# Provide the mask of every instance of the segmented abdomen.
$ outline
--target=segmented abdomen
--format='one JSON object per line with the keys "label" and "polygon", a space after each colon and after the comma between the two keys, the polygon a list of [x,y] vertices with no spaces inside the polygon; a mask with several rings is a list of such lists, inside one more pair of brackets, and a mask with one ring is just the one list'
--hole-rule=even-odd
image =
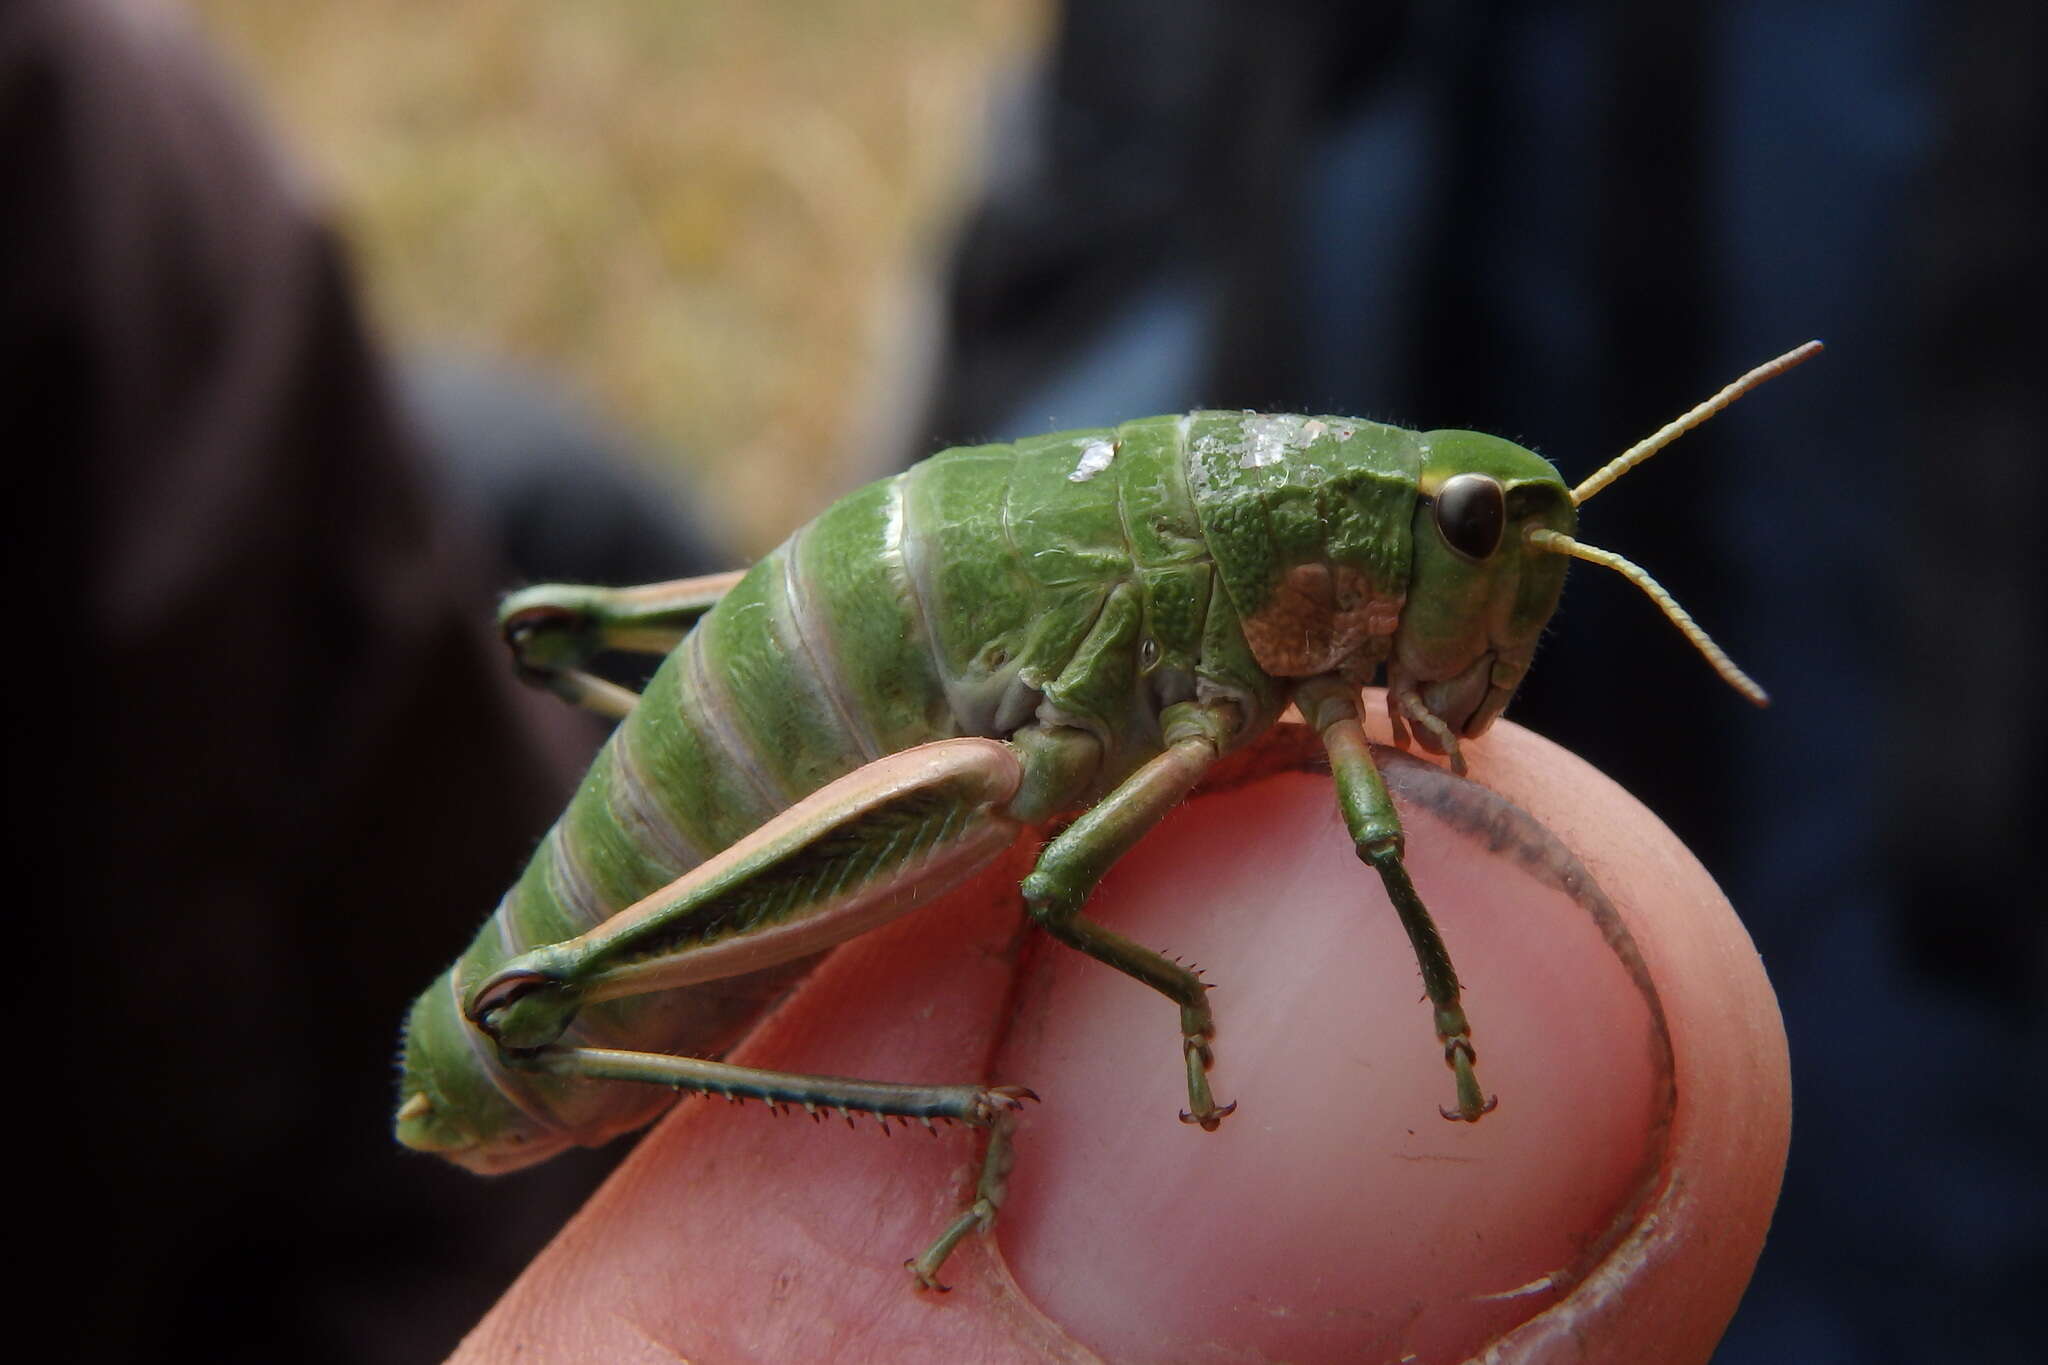
{"label": "segmented abdomen", "polygon": [[[1003,446],[955,449],[842,500],[755,566],[662,664],[485,930],[456,967],[455,998],[520,951],[573,937],[661,887],[817,788],[883,754],[963,733],[1005,737],[1040,714],[1095,731],[1105,742],[1104,784],[1158,750],[1158,709],[1195,695],[1197,672],[1212,674],[1226,690],[1260,687],[1237,621],[1215,584],[1185,483],[1186,420],[1169,418]],[[655,1051],[716,1052],[792,974],[780,972],[586,1007],[565,1041]],[[651,1086],[568,1084],[506,1070],[484,1057],[508,1100],[587,1143],[638,1125],[671,1099]],[[1248,694],[1248,716],[1278,703]]]}

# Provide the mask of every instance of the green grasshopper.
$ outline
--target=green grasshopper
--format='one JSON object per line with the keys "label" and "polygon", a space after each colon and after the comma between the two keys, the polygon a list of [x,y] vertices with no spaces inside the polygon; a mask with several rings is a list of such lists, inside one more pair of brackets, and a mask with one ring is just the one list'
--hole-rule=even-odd
{"label": "green grasshopper", "polygon": [[[1482,734],[1515,694],[1575,557],[1615,568],[1646,591],[1729,683],[1758,705],[1766,698],[1641,568],[1574,538],[1578,505],[1682,433],[1819,349],[1813,341],[1749,373],[1569,490],[1545,459],[1498,438],[1460,430],[1418,432],[1351,418],[1204,412],[945,452],[844,498],[746,572],[628,589],[534,586],[506,600],[500,623],[525,678],[621,721],[563,814],[468,951],[417,1001],[406,1027],[397,1138],[483,1173],[510,1169],[644,1125],[682,1089],[887,1119],[960,1121],[988,1132],[974,1199],[909,1267],[927,1289],[959,1240],[994,1223],[1023,1087],[881,1082],[750,1069],[675,1053],[717,1053],[821,952],[938,897],[1005,852],[1025,831],[1066,819],[1020,887],[1027,916],[1060,941],[1151,986],[1178,1006],[1190,1123],[1212,1131],[1234,1108],[1211,1095],[1213,1016],[1197,973],[1084,916],[1091,888],[1220,758],[1269,730],[1291,703],[1322,738],[1355,851],[1378,873],[1413,945],[1456,1098],[1444,1117],[1471,1122],[1490,1111],[1451,959],[1405,868],[1401,825],[1361,729],[1361,688],[1382,674],[1397,741],[1417,740],[1464,772],[1460,743]],[[585,671],[594,654],[617,650],[667,654],[639,697]]]}

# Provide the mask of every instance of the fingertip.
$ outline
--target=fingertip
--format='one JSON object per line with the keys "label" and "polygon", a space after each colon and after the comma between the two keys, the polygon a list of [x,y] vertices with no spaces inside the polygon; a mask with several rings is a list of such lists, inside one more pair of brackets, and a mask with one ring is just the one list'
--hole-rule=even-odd
{"label": "fingertip", "polygon": [[[1021,1147],[1000,1245],[1033,1303],[1091,1347],[1111,1357],[1213,1341],[1289,1359],[1462,1359],[1495,1343],[1545,1354],[1563,1340],[1610,1341],[1603,1358],[1704,1359],[1733,1308],[1761,1242],[1784,1153],[1783,1034],[1753,950],[1710,880],[1650,815],[1587,769],[1510,726],[1474,749],[1474,769],[1576,831],[1606,830],[1588,846],[1619,923],[1603,923],[1568,889],[1531,883],[1527,848],[1489,847],[1426,811],[1408,810],[1410,869],[1464,979],[1481,1081],[1500,1109],[1454,1125],[1433,1118],[1455,1081],[1435,1047],[1411,952],[1376,887],[1362,883],[1324,778],[1288,777],[1197,801],[1127,858],[1093,904],[1104,920],[1140,941],[1198,957],[1231,986],[1228,1009],[1218,1003],[1217,1076],[1244,1108],[1214,1135],[1147,1121],[1174,1112],[1176,1075],[1157,1063],[1160,1005],[1146,990],[1082,961],[1043,957],[1000,1068],[1049,1077],[1047,1118]],[[1731,1004],[1691,982],[1747,973]],[[1672,1235],[1706,1218],[1711,1237]]]}
{"label": "fingertip", "polygon": [[815,1071],[920,1080],[972,1079],[1007,1031],[983,1077],[1045,1096],[1017,1126],[1008,1201],[992,1238],[969,1237],[944,1267],[953,1295],[915,1294],[893,1268],[957,1213],[977,1149],[968,1133],[912,1148],[696,1103],[664,1122],[467,1344],[473,1360],[542,1341],[617,1360],[654,1341],[709,1359],[793,1359],[852,1329],[872,1349],[947,1341],[966,1359],[1159,1358],[1213,1351],[1299,1360],[1500,1359],[1706,1360],[1752,1270],[1782,1173],[1789,1109],[1782,1026],[1754,950],[1705,872],[1650,814],[1572,756],[1505,724],[1471,748],[1472,771],[1565,847],[1614,908],[1623,932],[1599,921],[1567,878],[1532,876],[1517,840],[1476,841],[1455,815],[1408,806],[1410,868],[1463,976],[1481,1086],[1500,1106],[1474,1123],[1442,1123],[1432,1112],[1456,1093],[1406,939],[1350,848],[1325,774],[1287,773],[1189,803],[1117,868],[1090,911],[1144,942],[1209,964],[1218,1019],[1216,1080],[1238,1110],[1209,1133],[1173,1121],[1188,1100],[1172,1006],[1146,987],[1028,932],[1015,982],[1017,864],[840,951],[736,1060]]}
{"label": "fingertip", "polygon": [[1541,815],[1615,897],[1659,994],[1673,1043],[1675,1106],[1655,1189],[1624,1240],[1567,1299],[1502,1341],[1505,1360],[1708,1360],[1755,1269],[1776,1202],[1789,1146],[1791,1111],[1789,1056],[1782,1018],[1760,957],[1738,918],[1705,869],[1659,820],[1589,764],[1518,727],[1495,749],[1486,781]]}

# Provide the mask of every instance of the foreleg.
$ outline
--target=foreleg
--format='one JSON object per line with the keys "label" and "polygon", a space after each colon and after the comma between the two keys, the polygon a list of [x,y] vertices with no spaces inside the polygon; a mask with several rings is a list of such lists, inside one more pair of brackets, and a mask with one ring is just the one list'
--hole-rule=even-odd
{"label": "foreleg", "polygon": [[1295,701],[1305,718],[1321,735],[1332,766],[1342,812],[1359,858],[1377,871],[1415,951],[1447,1066],[1454,1072],[1457,1108],[1440,1110],[1445,1118],[1473,1122],[1495,1108],[1498,1099],[1482,1096],[1474,1071],[1476,1058],[1456,972],[1432,917],[1415,891],[1403,860],[1404,840],[1399,818],[1383,779],[1371,757],[1360,720],[1358,693],[1350,685],[1332,677],[1305,681],[1295,692]]}

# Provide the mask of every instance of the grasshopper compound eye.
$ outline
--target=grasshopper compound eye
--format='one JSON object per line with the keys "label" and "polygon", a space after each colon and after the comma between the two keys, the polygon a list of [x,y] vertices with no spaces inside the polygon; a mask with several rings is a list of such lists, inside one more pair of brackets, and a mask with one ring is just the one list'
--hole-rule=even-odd
{"label": "grasshopper compound eye", "polygon": [[1485,474],[1468,473],[1457,475],[1445,481],[1437,493],[1434,506],[1437,526],[1449,546],[1461,555],[1476,561],[1482,561],[1490,557],[1500,545],[1505,525],[1505,499],[1501,485],[1493,478]]}

